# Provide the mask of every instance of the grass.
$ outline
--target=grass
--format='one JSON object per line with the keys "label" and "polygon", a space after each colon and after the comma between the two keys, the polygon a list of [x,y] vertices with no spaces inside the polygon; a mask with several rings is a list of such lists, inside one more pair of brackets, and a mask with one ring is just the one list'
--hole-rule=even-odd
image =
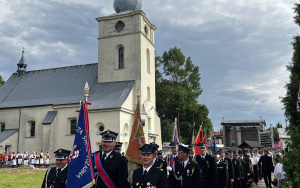
{"label": "grass", "polygon": [[0,187],[3,188],[40,188],[42,184],[45,174],[46,170],[36,169],[38,170],[30,170],[21,168],[18,168],[14,169],[0,169]]}

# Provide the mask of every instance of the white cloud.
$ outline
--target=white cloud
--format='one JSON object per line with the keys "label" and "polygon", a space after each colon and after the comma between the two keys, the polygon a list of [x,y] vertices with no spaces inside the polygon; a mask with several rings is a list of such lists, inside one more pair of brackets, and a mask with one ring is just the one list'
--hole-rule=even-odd
{"label": "white cloud", "polygon": [[[160,56],[163,51],[175,46],[181,48],[184,54],[192,57],[193,62],[200,67],[201,78],[201,84],[204,90],[203,94],[198,101],[207,105],[210,110],[210,116],[214,124],[218,125],[223,117],[250,118],[257,118],[261,115],[268,121],[278,121],[277,117],[282,118],[283,113],[279,97],[286,95],[284,86],[288,79],[288,73],[285,67],[291,60],[292,54],[292,48],[290,44],[298,28],[293,21],[293,6],[299,0],[253,0],[249,1],[243,0],[234,1],[224,0],[207,1],[191,0],[154,0],[150,1],[143,1],[143,9],[151,22],[158,27],[155,38],[157,51]],[[112,0],[68,0],[64,1],[58,0],[2,0],[0,4],[0,73],[6,80],[16,70],[16,66],[21,56],[22,47],[25,47],[25,57],[29,65],[28,70],[97,62],[97,49],[98,23],[94,20],[97,17],[110,15],[114,13]]]}

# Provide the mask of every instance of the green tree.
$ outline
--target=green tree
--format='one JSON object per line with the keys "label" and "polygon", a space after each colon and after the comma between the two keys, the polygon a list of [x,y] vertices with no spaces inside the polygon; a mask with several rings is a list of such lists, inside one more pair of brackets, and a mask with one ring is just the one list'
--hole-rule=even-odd
{"label": "green tree", "polygon": [[5,82],[0,74],[0,87],[2,87],[3,86]]}
{"label": "green tree", "polygon": [[[300,163],[294,161],[300,161],[300,152],[299,147],[300,149],[299,124],[299,120],[297,115],[296,104],[297,99],[298,95],[300,80],[300,35],[295,35],[292,43],[294,51],[291,63],[287,66],[287,70],[290,71],[290,81],[286,85],[287,92],[285,97],[282,98],[283,106],[284,104],[285,115],[289,122],[289,126],[287,128],[288,133],[291,137],[290,142],[288,145],[289,152],[285,154],[286,158],[283,162],[283,166],[285,173],[286,171],[286,176],[292,187],[300,187]],[[300,26],[300,4],[295,4],[294,10],[295,14],[294,19],[295,23]]]}
{"label": "green tree", "polygon": [[[164,52],[162,56],[156,56],[156,92],[157,110],[162,122],[162,137],[163,141],[171,141],[173,133],[174,122],[175,118],[179,118],[178,124],[180,141],[186,144],[191,143],[193,130],[194,128],[197,133],[201,123],[203,122],[203,127],[206,130],[211,132],[212,128],[212,124],[208,116],[209,111],[206,106],[198,103],[197,98],[201,95],[202,91],[200,84],[200,78],[199,67],[194,65],[190,57],[185,57],[179,48],[175,47],[169,50]],[[161,73],[159,69],[163,70]]]}

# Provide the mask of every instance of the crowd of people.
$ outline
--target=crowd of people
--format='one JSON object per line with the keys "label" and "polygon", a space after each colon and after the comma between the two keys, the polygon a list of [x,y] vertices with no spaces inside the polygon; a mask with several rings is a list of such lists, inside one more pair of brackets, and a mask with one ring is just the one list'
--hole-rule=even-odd
{"label": "crowd of people", "polygon": [[[194,145],[185,146],[174,142],[169,143],[170,153],[164,153],[162,150],[158,151],[159,146],[155,143],[145,144],[139,149],[141,154],[140,158],[143,166],[132,171],[128,182],[128,162],[125,156],[121,154],[121,143],[115,142],[118,134],[108,130],[102,133],[102,150],[93,154],[93,167],[95,174],[95,187],[109,187],[106,185],[112,185],[117,188],[144,188],[148,187],[165,188],[229,188],[244,188],[255,187],[260,180],[264,179],[267,188],[277,185],[279,187],[285,184],[285,175],[280,160],[284,158],[282,154],[278,151],[273,153],[267,150],[253,151],[240,150],[236,151],[230,150],[226,151],[221,148],[218,152],[212,153],[211,148],[207,148],[206,143],[200,142],[197,146],[200,154],[196,156]],[[69,156],[71,151],[60,149],[55,152],[56,163],[56,167],[50,169],[46,172],[42,187],[65,187],[67,178]],[[271,172],[275,172],[273,182],[271,179]],[[109,178],[103,178],[99,172],[103,173]]]}
{"label": "crowd of people", "polygon": [[30,155],[28,152],[21,153],[21,152],[14,153],[16,152],[12,152],[7,155],[4,152],[0,153],[0,168],[16,168],[22,165],[26,166],[29,165],[33,165],[38,168],[46,167],[49,166],[50,162],[50,156],[49,152],[45,153],[44,154],[42,150],[40,153],[34,152],[33,151]]}

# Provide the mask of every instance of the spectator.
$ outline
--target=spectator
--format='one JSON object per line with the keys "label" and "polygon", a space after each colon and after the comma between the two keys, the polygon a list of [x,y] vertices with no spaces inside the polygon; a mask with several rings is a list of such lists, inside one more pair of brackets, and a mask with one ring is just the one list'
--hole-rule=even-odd
{"label": "spectator", "polygon": [[278,184],[277,183],[277,188],[281,187],[283,184],[284,186],[286,181],[285,176],[285,172],[283,170],[283,165],[279,162],[279,158],[275,158],[274,163],[275,167],[274,172],[274,179],[277,180]]}

